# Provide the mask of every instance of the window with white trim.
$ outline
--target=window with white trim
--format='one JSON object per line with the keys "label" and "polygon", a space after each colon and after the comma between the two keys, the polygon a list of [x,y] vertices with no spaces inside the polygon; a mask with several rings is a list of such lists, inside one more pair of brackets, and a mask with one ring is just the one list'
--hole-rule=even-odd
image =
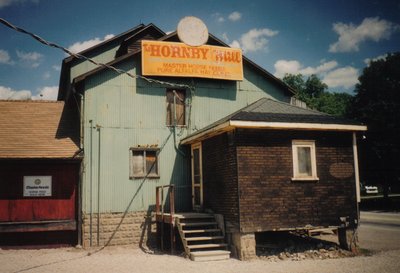
{"label": "window with white trim", "polygon": [[292,143],[293,168],[293,176],[292,180],[318,180],[316,166],[316,160],[315,141],[311,140],[293,140]]}
{"label": "window with white trim", "polygon": [[145,177],[152,178],[159,178],[158,158],[158,154],[159,148],[130,148],[130,178],[141,178]]}

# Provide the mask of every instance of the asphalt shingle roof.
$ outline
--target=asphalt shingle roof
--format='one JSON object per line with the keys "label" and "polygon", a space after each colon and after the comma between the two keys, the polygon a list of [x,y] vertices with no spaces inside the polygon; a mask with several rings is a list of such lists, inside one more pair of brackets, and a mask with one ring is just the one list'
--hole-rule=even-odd
{"label": "asphalt shingle roof", "polygon": [[277,101],[267,98],[262,98],[254,103],[225,118],[227,120],[257,121],[270,122],[281,122],[304,123],[314,123],[333,124],[360,125],[357,122],[350,120],[333,116],[317,111],[296,106],[286,103]]}
{"label": "asphalt shingle roof", "polygon": [[322,124],[345,125],[363,125],[355,121],[337,117],[313,110],[304,108],[286,103],[267,98],[262,98],[257,101],[223,118],[205,127],[183,139],[184,141],[225,123],[229,121],[242,121],[257,122],[280,123],[292,123],[294,127],[298,124]]}
{"label": "asphalt shingle roof", "polygon": [[79,118],[73,109],[66,107],[63,101],[54,102],[44,101],[0,101],[0,158],[70,158],[74,157],[79,149]]}

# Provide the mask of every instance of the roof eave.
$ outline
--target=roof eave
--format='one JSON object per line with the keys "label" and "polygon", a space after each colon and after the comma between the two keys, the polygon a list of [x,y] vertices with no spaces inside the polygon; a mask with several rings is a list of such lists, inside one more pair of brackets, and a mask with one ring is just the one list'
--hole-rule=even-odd
{"label": "roof eave", "polygon": [[[126,31],[122,33],[104,41],[91,47],[79,52],[80,55],[84,55],[85,56],[91,52],[92,51],[103,46],[104,45],[125,36],[129,35],[134,32],[145,27],[147,27],[143,24],[139,24],[133,28]],[[64,59],[65,63],[68,63],[77,58],[73,56],[69,56]]]}
{"label": "roof eave", "polygon": [[363,125],[339,124],[306,123],[277,122],[253,121],[248,121],[230,120],[215,126],[206,130],[196,133],[185,138],[181,140],[180,144],[185,145],[195,143],[232,130],[237,128],[250,129],[260,129],[283,130],[300,130],[323,131],[344,131],[355,132],[359,131],[362,132],[367,130],[367,126]]}
{"label": "roof eave", "polygon": [[[285,91],[287,91],[292,95],[296,94],[296,92],[289,86],[281,80],[276,77],[263,68],[252,61],[243,55],[243,61],[254,67],[254,68],[262,73],[272,80],[277,84],[283,87]],[[106,64],[108,65],[114,65],[122,61],[131,56],[141,52],[140,48],[138,51],[131,53],[126,54],[114,60],[109,63]],[[98,67],[78,77],[75,81],[76,82],[80,81],[84,79],[88,76],[92,75],[104,69],[104,67]],[[176,31],[171,33],[170,33],[157,40],[159,41],[164,41],[174,37],[177,35]],[[230,47],[228,45],[213,35],[209,34],[211,39],[212,39],[221,45],[226,47]]]}

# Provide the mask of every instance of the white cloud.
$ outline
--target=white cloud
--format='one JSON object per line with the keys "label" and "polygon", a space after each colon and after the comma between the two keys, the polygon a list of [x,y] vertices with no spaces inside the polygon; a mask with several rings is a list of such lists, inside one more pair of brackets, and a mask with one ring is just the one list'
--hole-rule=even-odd
{"label": "white cloud", "polygon": [[39,53],[35,52],[25,52],[17,50],[16,51],[17,56],[22,64],[30,67],[35,68],[39,66],[43,59],[43,55]]}
{"label": "white cloud", "polygon": [[272,37],[278,34],[279,32],[267,28],[259,29],[255,29],[257,28],[249,30],[247,33],[244,33],[239,40],[235,40],[229,45],[232,47],[240,47],[245,52],[252,52],[264,49],[266,49],[269,40],[266,38]]}
{"label": "white cloud", "polygon": [[7,100],[55,100],[57,99],[58,91],[58,86],[47,86],[42,88],[38,90],[38,94],[33,96],[32,97],[32,92],[29,90],[15,90],[9,87],[1,86],[0,87],[0,99]]}
{"label": "white cloud", "polygon": [[8,87],[0,86],[0,99],[7,100],[27,100],[31,99],[31,91],[27,90],[14,90]]}
{"label": "white cloud", "polygon": [[0,8],[5,7],[10,5],[14,2],[18,2],[17,1],[7,0],[0,0]]}
{"label": "white cloud", "polygon": [[47,71],[43,73],[42,78],[45,80],[49,79],[51,76],[50,72],[48,71]]}
{"label": "white cloud", "polygon": [[354,86],[358,81],[358,70],[355,68],[350,66],[346,66],[346,67],[336,69],[329,72],[322,78],[322,81],[327,84],[330,88],[340,87],[349,88]]}
{"label": "white cloud", "polygon": [[369,65],[371,61],[376,61],[381,59],[385,59],[388,55],[389,54],[385,54],[377,56],[374,58],[368,58],[364,59],[364,63],[367,65]]}
{"label": "white cloud", "polygon": [[5,50],[0,49],[0,64],[9,64],[11,65],[15,63],[12,61],[10,56],[8,52]]}
{"label": "white cloud", "polygon": [[222,35],[222,39],[227,43],[229,42],[229,38],[226,32],[225,31]]}
{"label": "white cloud", "polygon": [[329,51],[334,53],[339,52],[348,52],[359,51],[359,47],[360,43],[370,40],[377,42],[383,39],[389,39],[392,33],[400,29],[399,25],[396,25],[390,22],[383,19],[379,19],[379,17],[370,17],[364,19],[360,25],[356,26],[352,23],[348,24],[341,23],[341,22],[333,24],[333,29],[339,36],[338,41],[330,45]]}
{"label": "white cloud", "polygon": [[233,40],[235,41],[231,41],[233,42],[229,44],[230,47],[235,48],[241,48],[241,47],[240,43],[236,40]]}
{"label": "white cloud", "polygon": [[237,21],[241,19],[242,15],[240,12],[234,11],[236,12],[232,12],[228,17],[229,20],[232,21]]}
{"label": "white cloud", "polygon": [[39,90],[38,95],[32,96],[32,99],[35,100],[57,100],[58,92],[58,86],[46,86]]}
{"label": "white cloud", "polygon": [[53,70],[58,71],[58,72],[61,71],[61,66],[57,65],[54,65],[52,66]]}
{"label": "white cloud", "polygon": [[217,13],[213,13],[211,16],[218,22],[221,23],[225,21],[225,19],[219,12],[215,12]]}
{"label": "white cloud", "polygon": [[275,72],[274,74],[276,77],[283,78],[286,73],[291,74],[296,74],[300,73],[301,66],[300,62],[299,62],[295,60],[279,60],[274,64]]}
{"label": "white cloud", "polygon": [[304,68],[300,62],[296,60],[279,60],[274,64],[275,70],[274,74],[276,77],[283,78],[286,73],[291,74],[301,74],[307,76],[314,74],[322,78],[322,82],[326,83],[329,88],[343,87],[347,89],[354,86],[358,81],[358,70],[355,68],[350,66],[339,68],[337,68],[338,64],[335,60],[327,61],[323,60],[319,66],[313,67],[309,66]]}
{"label": "white cloud", "polygon": [[112,34],[108,34],[102,39],[97,37],[93,39],[85,41],[79,42],[77,42],[68,47],[68,50],[74,53],[78,53],[82,51],[98,44],[115,36]]}
{"label": "white cloud", "polygon": [[327,61],[329,62],[323,61],[322,61],[320,66],[314,67],[309,66],[305,68],[301,65],[299,61],[295,60],[279,60],[274,64],[275,70],[274,76],[281,78],[287,73],[292,74],[299,74],[299,73],[306,76],[313,74],[322,74],[327,72],[331,70],[336,67],[337,67],[338,63],[335,61]]}
{"label": "white cloud", "polygon": [[14,4],[24,3],[27,2],[37,3],[40,1],[38,0],[0,0],[0,8],[1,8],[13,5]]}
{"label": "white cloud", "polygon": [[309,67],[311,66],[302,69],[298,72],[304,75],[319,74],[324,73],[331,70],[336,67],[337,67],[338,63],[335,61],[330,61],[328,62],[322,62],[322,64],[316,67]]}

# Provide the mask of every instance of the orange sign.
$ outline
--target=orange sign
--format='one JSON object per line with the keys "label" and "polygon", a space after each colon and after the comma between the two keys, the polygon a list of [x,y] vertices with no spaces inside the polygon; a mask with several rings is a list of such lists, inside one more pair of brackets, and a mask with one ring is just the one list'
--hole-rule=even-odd
{"label": "orange sign", "polygon": [[233,80],[243,80],[243,72],[242,53],[240,49],[205,45],[196,47],[186,45],[182,43],[153,41],[142,41],[142,71],[143,75],[154,76],[198,77],[207,78]]}

